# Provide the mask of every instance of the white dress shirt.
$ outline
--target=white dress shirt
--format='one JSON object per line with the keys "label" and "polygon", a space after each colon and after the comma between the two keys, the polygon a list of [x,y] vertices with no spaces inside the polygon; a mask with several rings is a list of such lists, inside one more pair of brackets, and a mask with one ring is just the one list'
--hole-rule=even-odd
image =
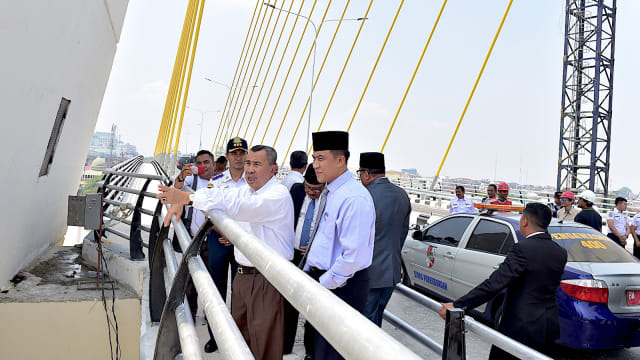
{"label": "white dress shirt", "polygon": [[323,270],[327,270],[319,279],[320,284],[329,289],[333,289],[343,286],[356,272],[369,267],[372,262],[374,240],[375,236],[375,211],[373,201],[370,194],[365,187],[354,179],[351,173],[347,171],[326,186],[328,193],[325,207],[308,255],[305,271],[313,267]]}
{"label": "white dress shirt", "polygon": [[474,201],[470,198],[465,196],[462,200],[456,197],[451,200],[449,212],[450,214],[463,213],[477,213],[477,211],[474,207]]}
{"label": "white dress shirt", "polygon": [[[613,220],[614,226],[618,231],[620,235],[626,235],[627,227],[629,223],[629,220],[627,216],[624,212],[620,212],[617,208],[613,208],[615,209],[609,211],[607,215],[607,220]],[[608,234],[613,232],[607,225]]]}
{"label": "white dress shirt", "polygon": [[283,185],[290,191],[292,186],[296,183],[303,183],[304,181],[304,177],[300,172],[293,170],[291,170],[287,176],[281,181],[282,186]]}
{"label": "white dress shirt", "polygon": [[[193,207],[204,211],[217,210],[222,210],[234,220],[248,223],[250,231],[258,238],[285,258],[289,260],[293,259],[294,233],[292,225],[293,221],[293,205],[289,192],[280,184],[276,178],[272,177],[263,187],[256,191],[249,186],[242,186],[234,188],[227,188],[219,186],[198,190],[193,198]],[[236,247],[233,254],[240,265],[249,266],[254,266]]]}
{"label": "white dress shirt", "polygon": [[[306,215],[308,207],[312,200],[309,196],[305,196],[300,212],[299,216],[297,220],[297,224],[295,232],[295,249],[300,250],[300,245],[302,230]],[[310,231],[312,234],[314,229],[317,216],[319,209],[319,205],[320,199],[319,197],[316,201],[314,209],[314,214],[310,224]]]}
{"label": "white dress shirt", "polygon": [[[205,215],[199,210],[193,209],[192,221],[189,229],[192,236],[194,236],[205,221],[206,219]],[[203,188],[210,187],[214,186],[214,181],[208,179],[204,179],[196,175],[197,181],[196,191]],[[188,176],[185,180],[183,184],[183,189],[188,188],[193,189],[193,182],[194,176]],[[185,212],[191,206],[185,206]]]}

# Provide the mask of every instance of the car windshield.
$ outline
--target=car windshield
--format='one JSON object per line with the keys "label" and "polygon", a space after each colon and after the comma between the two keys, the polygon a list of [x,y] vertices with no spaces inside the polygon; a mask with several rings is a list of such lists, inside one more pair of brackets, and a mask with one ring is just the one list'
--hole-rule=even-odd
{"label": "car windshield", "polygon": [[567,250],[569,262],[589,262],[612,263],[640,262],[630,254],[630,253],[601,233],[593,229],[589,228],[566,226],[550,226],[548,230],[554,241]]}

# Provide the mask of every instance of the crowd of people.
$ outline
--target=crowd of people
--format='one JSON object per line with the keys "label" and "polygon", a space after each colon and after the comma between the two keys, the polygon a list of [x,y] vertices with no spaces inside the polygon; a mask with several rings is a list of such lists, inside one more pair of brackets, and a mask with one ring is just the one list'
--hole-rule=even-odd
{"label": "crowd of people", "polygon": [[[248,146],[246,140],[237,137],[228,141],[226,155],[230,168],[219,173],[214,170],[214,155],[205,150],[198,152],[195,165],[205,168],[194,175],[194,168],[185,165],[172,186],[159,185],[161,203],[172,204],[164,221],[167,227],[173,216],[184,219],[191,212],[190,231],[195,234],[205,219],[201,211],[221,210],[286,259],[291,261],[321,285],[380,326],[384,310],[401,275],[400,252],[409,229],[410,201],[405,191],[389,182],[385,175],[385,162],[383,153],[370,152],[359,154],[359,183],[346,167],[350,158],[348,133],[340,131],[313,132],[313,160],[311,165],[305,151],[294,151],[290,158],[291,171],[283,181],[277,181],[277,154],[274,148],[263,145]],[[207,239],[208,266],[216,286],[225,299],[227,292],[228,269],[231,269],[231,313],[255,359],[280,359],[293,349],[299,314],[236,247],[214,227]],[[342,359],[340,355],[323,336],[307,322],[304,337],[306,359]],[[217,345],[212,333],[204,352],[215,352]],[[185,186],[191,187],[196,193],[182,191]]]}
{"label": "crowd of people", "polygon": [[[278,171],[276,150],[266,145],[249,146],[244,139],[236,137],[229,140],[225,155],[215,159],[211,152],[203,149],[197,153],[195,167],[184,166],[171,187],[159,185],[161,203],[172,204],[164,221],[167,227],[172,217],[181,218],[193,236],[206,220],[203,211],[221,210],[279,254],[380,327],[384,310],[401,275],[401,250],[408,231],[411,206],[407,192],[387,180],[384,155],[376,152],[360,153],[357,182],[346,166],[350,157],[348,133],[340,131],[313,132],[313,151],[311,165],[305,151],[294,151],[289,158],[290,172],[281,182],[274,177]],[[525,207],[520,222],[520,231],[526,239],[515,244],[505,260],[487,280],[453,303],[442,304],[440,315],[445,317],[447,309],[455,307],[470,309],[487,301],[504,288],[509,294],[500,328],[502,332],[542,351],[558,337],[557,305],[555,295],[567,257],[566,251],[552,241],[547,231],[551,218],[582,223],[602,232],[602,218],[594,207],[595,193],[586,190],[576,197],[571,191],[558,191],[552,204],[530,203]],[[216,286],[223,298],[227,295],[227,278],[231,278],[231,313],[255,359],[279,359],[293,350],[299,314],[242,253],[215,227],[208,235],[206,249],[202,254]],[[620,197],[615,200],[616,208],[607,214],[608,237],[623,247],[631,235],[636,249],[640,247],[640,218],[637,214],[630,222],[625,213],[627,200]],[[304,327],[305,359],[342,359],[340,355],[308,321]],[[508,211],[513,202],[509,197],[509,185],[503,182],[488,185],[482,205],[497,205],[498,211]],[[464,186],[456,186],[449,213],[478,213],[473,200],[465,194]],[[205,344],[204,352],[214,352],[218,347],[210,329],[210,340]],[[491,351],[491,358],[505,358],[507,354],[496,348]],[[533,292],[533,288],[549,290],[543,294]],[[191,188],[195,193],[183,191],[185,187]],[[190,303],[197,304],[190,295]]]}

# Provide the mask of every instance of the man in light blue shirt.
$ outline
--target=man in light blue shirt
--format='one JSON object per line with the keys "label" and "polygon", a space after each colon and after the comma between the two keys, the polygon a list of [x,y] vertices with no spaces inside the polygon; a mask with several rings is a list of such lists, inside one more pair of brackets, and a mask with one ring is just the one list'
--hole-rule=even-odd
{"label": "man in light blue shirt", "polygon": [[451,200],[449,212],[450,214],[463,213],[477,213],[477,211],[474,207],[474,203],[472,199],[465,196],[465,190],[463,186],[459,185],[455,188],[456,197]]}
{"label": "man in light blue shirt", "polygon": [[[330,290],[348,304],[360,312],[364,310],[369,289],[369,281],[368,268],[372,262],[375,228],[375,211],[373,201],[369,192],[353,178],[347,167],[349,155],[348,146],[348,133],[340,131],[313,132],[313,165],[319,183],[326,183],[326,203],[315,234],[308,247],[308,253],[304,269],[323,286]],[[321,335],[317,333],[314,359],[342,359],[337,352]]]}

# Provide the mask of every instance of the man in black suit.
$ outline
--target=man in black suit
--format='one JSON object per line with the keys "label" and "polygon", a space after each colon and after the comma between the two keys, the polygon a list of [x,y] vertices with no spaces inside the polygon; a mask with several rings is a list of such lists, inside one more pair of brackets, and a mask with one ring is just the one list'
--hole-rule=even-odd
{"label": "man in black suit", "polygon": [[[309,165],[304,175],[304,183],[296,183],[292,185],[290,192],[294,206],[294,224],[295,235],[294,256],[293,263],[298,266],[306,251],[308,242],[314,227],[317,223],[319,208],[319,200],[325,185],[318,182],[314,168]],[[298,312],[289,302],[285,302],[285,354],[291,353],[294,345],[298,319]],[[308,357],[311,357],[314,352],[313,344],[315,335],[315,330],[306,322],[304,341],[305,349]]]}
{"label": "man in black suit", "polygon": [[410,201],[406,191],[391,183],[385,176],[385,167],[384,154],[376,152],[360,153],[360,167],[358,171],[362,183],[370,193],[373,199],[376,214],[374,252],[371,266],[369,267],[370,287],[365,308],[363,314],[373,322],[380,327],[382,323],[383,313],[396,285],[401,280],[401,250],[408,232],[411,209]]}
{"label": "man in black suit", "polygon": [[[554,343],[560,334],[556,294],[567,259],[567,252],[552,240],[547,231],[552,215],[549,207],[538,203],[529,203],[525,208],[520,220],[520,230],[525,239],[513,245],[504,261],[486,280],[459,299],[452,303],[444,303],[439,311],[441,318],[446,319],[446,310],[453,308],[472,309],[488,301],[505,288],[507,289],[503,307],[503,314],[498,330],[513,339],[544,353],[549,354],[553,349]],[[516,359],[516,357],[493,345],[489,359]]]}

